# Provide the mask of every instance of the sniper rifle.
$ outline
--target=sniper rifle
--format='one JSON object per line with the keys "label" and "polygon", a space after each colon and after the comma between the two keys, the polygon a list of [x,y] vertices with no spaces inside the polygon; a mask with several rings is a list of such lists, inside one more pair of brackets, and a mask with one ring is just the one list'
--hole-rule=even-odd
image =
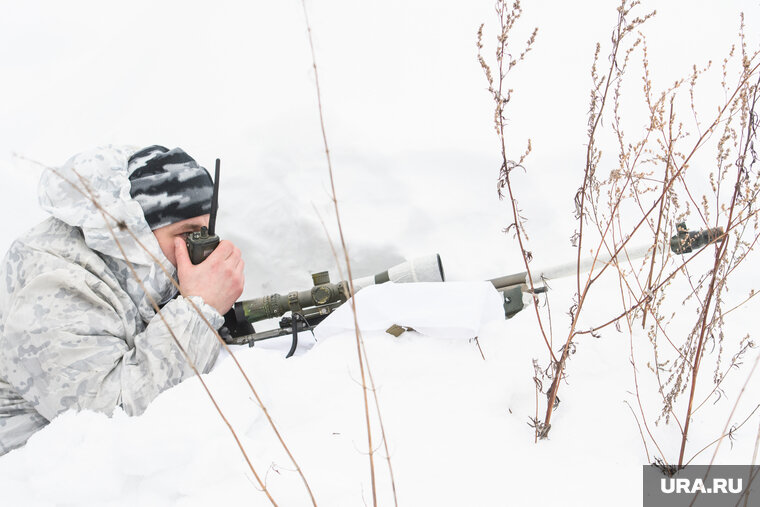
{"label": "sniper rifle", "polygon": [[[230,344],[253,346],[255,342],[287,335],[292,335],[292,345],[287,357],[296,352],[298,332],[310,330],[348,300],[351,295],[348,282],[331,283],[327,270],[312,274],[313,285],[311,289],[289,292],[285,295],[277,294],[236,302],[230,311],[225,314],[225,325],[220,332],[225,341]],[[611,262],[611,257],[602,258],[598,257],[532,272],[532,285],[526,271],[500,277],[489,280],[504,298],[504,308],[506,319],[511,318],[524,308],[523,296],[547,292],[546,281],[575,274],[578,270],[587,271],[596,265],[600,267]],[[434,254],[404,262],[376,275],[353,280],[354,292],[371,285],[392,281],[396,283],[439,282],[446,281],[440,255]],[[219,244],[219,237],[214,233],[218,202],[220,160],[216,159],[214,185],[211,214],[208,228],[204,227],[188,236],[186,241],[191,261],[195,264],[202,262]],[[672,237],[669,244],[671,251],[677,254],[685,254],[714,242],[721,242],[725,234],[720,227],[690,232],[683,221],[677,226],[677,234]],[[279,328],[256,333],[252,323],[280,317]],[[648,245],[625,251],[628,259],[644,257],[652,248]]]}
{"label": "sniper rifle", "polygon": [[[288,357],[296,350],[298,333],[312,328],[348,300],[350,292],[348,282],[331,283],[327,271],[312,274],[313,288],[306,290],[289,292],[285,295],[277,294],[236,302],[233,308],[225,317],[225,340],[231,344],[248,344],[252,346],[258,341],[288,335],[294,337]],[[547,291],[546,281],[577,273],[578,263],[567,264],[533,272],[533,289],[529,283],[527,271],[495,278],[489,280],[501,294],[506,318],[511,318],[524,308],[523,295],[543,293]],[[355,292],[370,285],[392,281],[396,283],[435,282],[446,281],[440,255],[435,254],[407,261],[377,275],[353,280]],[[723,229],[718,227],[699,231],[689,231],[684,223],[678,223],[677,234],[671,238],[669,247],[676,254],[689,253],[706,245],[723,239]],[[252,323],[280,317],[279,328],[258,333],[254,331]],[[584,260],[580,266],[581,271],[588,271],[595,262],[600,267],[611,262],[610,257]],[[626,251],[627,259],[641,258],[652,249],[648,246]]]}

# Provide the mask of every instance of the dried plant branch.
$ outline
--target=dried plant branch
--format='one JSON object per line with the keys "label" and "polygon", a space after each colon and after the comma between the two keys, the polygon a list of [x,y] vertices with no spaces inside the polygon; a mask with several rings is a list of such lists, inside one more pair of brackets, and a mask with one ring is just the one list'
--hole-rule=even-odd
{"label": "dried plant branch", "polygon": [[[622,76],[622,71],[618,67],[617,56],[626,35],[652,17],[656,12],[649,13],[642,18],[636,18],[629,22],[627,17],[630,12],[640,2],[634,1],[629,7],[626,0],[622,0],[618,10],[618,21],[611,37],[612,45],[609,70],[605,78],[597,75],[597,64],[601,45],[597,44],[592,71],[593,84],[589,112],[588,143],[586,153],[586,161],[582,183],[575,197],[578,231],[574,238],[577,249],[576,300],[570,311],[571,319],[570,330],[560,359],[554,363],[555,378],[548,395],[547,408],[543,423],[546,427],[550,427],[552,414],[556,405],[557,394],[565,368],[580,315],[591,286],[611,263],[605,264],[594,278],[594,269],[607,234],[613,223],[611,218],[607,224],[599,244],[594,254],[591,268],[583,290],[581,290],[581,255],[584,236],[584,227],[587,215],[587,201],[593,202],[600,189],[595,174],[602,152],[596,148],[596,134],[601,122],[613,80],[619,80]],[[631,236],[623,241],[612,257],[615,260]],[[621,199],[616,199],[611,216],[615,215]],[[621,197],[630,179],[630,175],[619,192]]]}
{"label": "dried plant branch", "polygon": [[[496,47],[496,64],[497,78],[493,78],[493,71],[482,55],[483,46],[483,32],[484,24],[480,25],[477,34],[477,57],[488,83],[488,90],[494,102],[494,127],[500,143],[501,164],[497,186],[497,191],[500,199],[505,198],[504,189],[509,200],[513,221],[504,231],[512,231],[516,237],[527,274],[526,279],[530,292],[534,294],[535,288],[530,263],[533,257],[532,253],[526,249],[527,234],[525,228],[525,220],[518,205],[511,179],[512,170],[519,168],[524,168],[523,164],[532,149],[529,139],[526,148],[517,161],[510,160],[507,154],[507,145],[505,131],[506,118],[504,110],[512,98],[513,89],[505,89],[507,75],[519,62],[523,61],[527,53],[531,50],[537,36],[538,28],[534,28],[523,49],[517,58],[512,57],[509,46],[509,38],[512,30],[522,14],[522,7],[519,0],[515,0],[510,9],[505,0],[497,0],[495,7],[498,20],[499,31]],[[534,297],[533,306],[539,328],[552,360],[557,361],[547,336],[538,307]]]}
{"label": "dried plant branch", "polygon": [[[726,314],[723,307],[728,278],[747,257],[760,238],[755,200],[760,194],[760,177],[748,169],[757,158],[753,145],[759,120],[753,109],[760,86],[758,53],[749,56],[743,43],[741,69],[733,87],[728,86],[728,65],[724,63],[723,87],[726,99],[717,105],[708,123],[700,123],[695,108],[695,82],[708,68],[693,70],[689,89],[690,107],[698,127],[698,136],[686,145],[691,136],[676,117],[676,99],[685,79],[679,80],[658,95],[652,92],[646,45],[642,34],[624,50],[621,40],[655,13],[628,22],[626,18],[638,2],[622,1],[618,10],[618,23],[613,33],[609,67],[604,76],[598,75],[599,45],[594,58],[586,163],[583,179],[575,200],[578,225],[572,244],[577,247],[576,294],[570,312],[572,322],[559,359],[549,366],[553,380],[547,395],[547,406],[544,421],[533,420],[535,429],[548,433],[559,389],[576,335],[597,335],[600,330],[614,324],[620,332],[620,320],[625,318],[631,338],[630,355],[643,429],[639,426],[648,458],[647,439],[657,445],[661,463],[668,463],[650,428],[643,408],[634,353],[632,324],[636,317],[647,332],[654,351],[654,365],[648,365],[658,380],[666,422],[672,417],[680,429],[682,445],[677,467],[683,466],[683,453],[694,413],[711,397],[722,395],[722,383],[731,370],[740,365],[741,351],[732,357],[730,366],[723,368],[723,327]],[[644,95],[651,118],[640,141],[632,142],[624,140],[620,109],[621,82],[632,52],[638,46],[643,47]],[[617,275],[622,307],[620,314],[586,330],[579,329],[580,315],[592,295],[600,292],[593,288],[610,266]],[[692,299],[701,313],[683,344],[677,344],[668,328],[676,313],[669,317],[663,314],[667,290],[680,274],[692,289],[681,305]],[[712,235],[707,245],[677,260],[665,246],[676,224],[690,214],[692,205],[708,229],[721,225],[722,234]],[[690,189],[686,176],[688,169],[711,138],[716,138],[718,170],[710,178],[716,202],[711,208],[704,196],[700,203]],[[614,101],[611,126],[619,144],[618,166],[606,180],[597,175],[602,153],[595,140],[601,135],[606,102]],[[713,391],[697,406],[694,399],[700,369],[708,346],[716,347]],[[626,247],[637,233],[651,234],[652,242],[644,261],[636,266],[629,260]],[[688,267],[696,257],[704,258],[706,249],[714,253],[712,268],[694,281]],[[674,410],[675,399],[686,390],[686,371],[689,376],[688,406],[682,425]],[[581,251],[586,243],[599,240],[593,247],[587,279],[581,278]],[[665,339],[677,356],[672,364],[657,346],[657,341]],[[641,215],[626,215],[626,227],[620,217],[632,207]],[[754,290],[740,304],[727,311],[731,312],[754,296]],[[677,191],[689,196],[682,204],[678,199]],[[611,261],[601,262],[601,252],[605,251]],[[729,172],[736,174],[729,182]]]}
{"label": "dried plant branch", "polygon": [[[312,31],[308,16],[305,0],[302,0],[302,4],[310,48],[315,79],[315,84],[320,123],[330,182],[331,198],[335,213],[339,236],[348,275],[347,281],[351,294],[355,294],[354,290],[350,259],[342,227],[334,180],[331,158],[327,139],[316,58],[312,35]],[[369,408],[367,380],[365,370],[365,362],[366,352],[359,328],[355,301],[355,297],[350,300],[354,320],[357,352],[361,378],[367,434],[368,454],[371,480],[373,505],[377,507],[377,492],[374,459],[374,450]],[[395,482],[393,488],[395,501]]]}
{"label": "dried plant branch", "polygon": [[647,456],[647,462],[651,462],[651,460],[647,445],[646,440],[643,434],[642,428],[637,416],[630,404],[627,401],[623,402],[627,405],[637,424],[641,437],[645,452]]}
{"label": "dried plant branch", "polygon": [[[366,348],[362,347],[363,355],[367,369],[368,376],[375,404],[375,408],[381,433],[381,436],[386,456],[386,460],[390,478],[394,501],[394,505],[398,505],[395,479],[392,466],[386,433],[374,380],[371,369],[368,357],[366,353]],[[338,270],[341,280],[345,280],[339,260],[339,256],[325,223],[316,207],[313,208],[322,226]]]}
{"label": "dried plant branch", "polygon": [[[634,352],[633,341],[633,325],[630,312],[626,312],[625,316],[628,329],[630,352],[630,362],[633,370],[636,401],[646,430],[649,437],[659,452],[662,459],[665,460],[665,455],[659,445],[652,433],[648,425],[641,399],[639,386],[637,369]],[[637,416],[628,402],[626,402],[633,414],[638,426],[644,444],[648,462],[651,462],[646,442]],[[618,270],[621,295],[625,307],[625,293],[623,286],[627,281],[621,269],[617,266]],[[616,257],[613,261],[617,264],[618,260]]]}
{"label": "dried plant branch", "polygon": [[726,428],[721,436],[717,438],[705,446],[692,456],[683,466],[687,466],[700,454],[714,445],[720,442],[726,437],[732,436],[734,432],[744,426],[760,407],[758,404],[743,421],[737,425],[733,426],[730,431],[726,431],[727,427]]}
{"label": "dried plant branch", "polygon": [[[719,280],[720,272],[720,266],[727,256],[729,241],[724,241],[715,247],[715,258],[701,317],[700,330],[692,372],[689,398],[679,458],[679,468],[682,464],[684,457],[690,423],[692,419],[692,410],[698,375],[704,350],[705,337],[708,331],[708,314],[712,300],[716,297],[715,311],[719,312],[719,296],[720,286],[725,283],[725,279]],[[748,114],[750,120],[746,124],[747,129],[744,147],[736,164],[736,179],[728,210],[728,224],[732,224],[737,205],[741,195],[742,187],[742,181],[748,176],[744,166],[744,162],[756,135],[755,124],[753,120],[755,108],[758,101],[758,86],[756,85],[748,98],[750,103]]]}
{"label": "dried plant branch", "polygon": [[[66,181],[90,200],[102,216],[108,228],[110,233],[126,262],[132,275],[148,298],[156,313],[160,317],[170,334],[175,344],[178,348],[198,379],[215,408],[234,438],[239,449],[261,489],[273,505],[277,504],[254,468],[237,434],[221,409],[202,377],[199,371],[161,312],[158,304],[144,285],[143,281],[138,275],[116,235],[109,219],[115,219],[101,206],[94,193],[83,177],[74,171],[87,193],[83,192],[75,183],[67,179],[57,170],[50,168],[54,173]],[[115,221],[120,229],[126,230],[136,239],[132,232],[122,223]]]}

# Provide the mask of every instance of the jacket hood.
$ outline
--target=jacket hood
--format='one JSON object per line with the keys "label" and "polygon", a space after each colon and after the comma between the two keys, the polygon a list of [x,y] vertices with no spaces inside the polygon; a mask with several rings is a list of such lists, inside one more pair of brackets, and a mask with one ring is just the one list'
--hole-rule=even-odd
{"label": "jacket hood", "polygon": [[[81,229],[88,247],[99,253],[120,280],[122,285],[138,307],[144,318],[150,318],[155,312],[146,294],[146,290],[159,305],[169,300],[176,292],[170,278],[176,278],[176,270],[163,253],[146,220],[140,204],[131,197],[128,169],[128,159],[138,148],[128,147],[104,146],[75,155],[59,168],[48,168],[43,171],[38,188],[39,201],[42,208],[56,218],[70,225]],[[128,260],[145,286],[145,292],[140,286],[127,265]],[[168,277],[161,266],[169,273]]]}

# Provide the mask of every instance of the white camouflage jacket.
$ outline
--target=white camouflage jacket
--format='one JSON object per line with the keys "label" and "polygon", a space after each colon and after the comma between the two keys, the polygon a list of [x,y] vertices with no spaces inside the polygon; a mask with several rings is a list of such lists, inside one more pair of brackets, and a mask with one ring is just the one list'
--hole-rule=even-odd
{"label": "white camouflage jacket", "polygon": [[[124,224],[175,279],[176,270],[163,254],[148,225],[139,204],[131,198],[126,164],[134,149],[107,147],[76,155],[55,173],[48,168],[42,175],[39,188],[40,205],[53,216],[13,243],[0,267],[0,455],[24,444],[30,436],[63,411],[87,409],[110,413],[119,406],[129,415],[139,415],[159,393],[194,374],[167,328],[168,324],[198,369],[206,372],[214,365],[220,346],[212,331],[183,296],[172,300],[176,290],[167,275],[127,233],[112,224],[122,252],[93,201],[84,195],[91,189],[99,205]],[[191,298],[215,329],[223,325],[222,315],[197,297]],[[162,306],[161,313],[167,324],[156,314],[145,290]],[[132,274],[124,258],[129,259],[144,285],[144,290]]]}

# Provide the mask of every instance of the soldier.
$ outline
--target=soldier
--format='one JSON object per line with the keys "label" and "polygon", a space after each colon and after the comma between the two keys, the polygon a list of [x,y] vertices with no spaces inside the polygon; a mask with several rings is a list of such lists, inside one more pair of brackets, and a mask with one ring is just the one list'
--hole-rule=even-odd
{"label": "soldier", "polygon": [[[243,292],[244,276],[240,251],[231,243],[223,240],[208,258],[197,266],[190,263],[184,237],[208,224],[213,184],[208,172],[182,150],[153,146],[138,151],[110,146],[76,155],[58,170],[45,169],[38,190],[41,206],[52,215],[12,244],[0,269],[0,455],[25,444],[29,437],[63,411],[87,409],[109,413],[119,406],[129,415],[140,415],[158,394],[194,374],[171,336],[169,327],[199,370],[208,372],[217,358],[220,346],[216,336],[187,300],[193,301],[207,321],[218,330],[225,314]],[[170,278],[177,280],[183,296],[178,297]],[[159,316],[155,311],[151,298],[161,307]],[[106,220],[100,207],[113,217]]]}

